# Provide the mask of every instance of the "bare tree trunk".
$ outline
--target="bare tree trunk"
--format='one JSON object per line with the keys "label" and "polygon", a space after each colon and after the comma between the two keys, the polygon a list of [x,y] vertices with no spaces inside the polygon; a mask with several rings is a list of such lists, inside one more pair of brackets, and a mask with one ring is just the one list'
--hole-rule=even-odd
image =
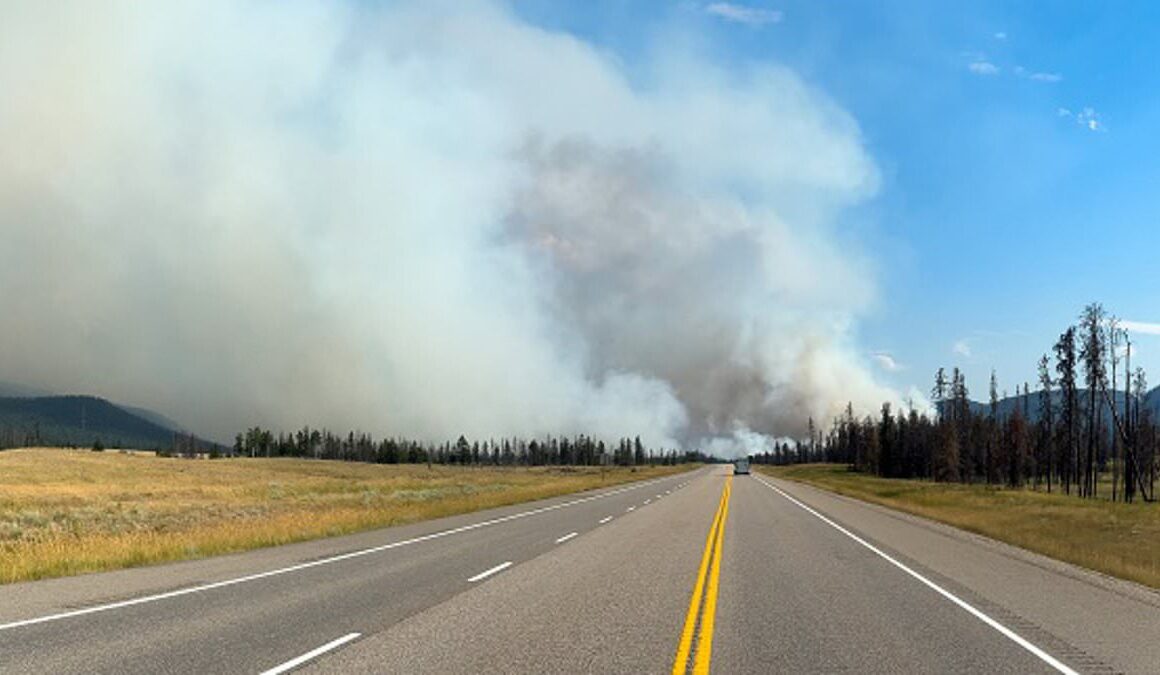
{"label": "bare tree trunk", "polygon": [[1126,384],[1124,402],[1124,416],[1126,426],[1123,445],[1124,465],[1123,498],[1125,502],[1133,501],[1134,491],[1132,483],[1135,471],[1132,465],[1135,459],[1133,455],[1134,439],[1134,426],[1132,412],[1132,382],[1131,359],[1131,344],[1130,339],[1126,339],[1125,372],[1125,378]]}
{"label": "bare tree trunk", "polygon": [[[1111,389],[1111,408],[1114,420],[1117,414],[1117,392],[1116,388],[1117,380],[1117,367],[1118,358],[1116,352],[1118,331],[1113,317],[1110,332]],[[1121,460],[1120,456],[1121,446],[1119,434],[1115,433],[1113,437],[1112,459],[1113,465],[1113,485],[1111,499],[1114,503],[1118,497],[1120,465]]]}

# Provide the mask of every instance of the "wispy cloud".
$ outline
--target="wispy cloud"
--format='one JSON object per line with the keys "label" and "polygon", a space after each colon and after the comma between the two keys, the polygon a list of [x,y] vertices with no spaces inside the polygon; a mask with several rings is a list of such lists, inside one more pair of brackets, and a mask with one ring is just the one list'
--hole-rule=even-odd
{"label": "wispy cloud", "polygon": [[952,345],[952,353],[968,358],[972,357],[972,351],[969,338],[965,338],[957,341]]}
{"label": "wispy cloud", "polygon": [[1050,83],[1057,83],[1063,80],[1062,75],[1058,73],[1038,72],[1028,74],[1028,79],[1041,82]]}
{"label": "wispy cloud", "polygon": [[1000,70],[998,66],[986,60],[976,60],[968,64],[968,70],[975,74],[983,76],[991,76],[999,74]]}
{"label": "wispy cloud", "polygon": [[726,2],[715,2],[704,7],[707,13],[728,21],[753,26],[762,26],[767,24],[778,23],[783,19],[782,11],[759,8]]}
{"label": "wispy cloud", "polygon": [[1022,66],[1016,66],[1013,70],[1016,76],[1034,81],[1048,83],[1057,83],[1063,80],[1063,76],[1059,73],[1030,71]]}
{"label": "wispy cloud", "polygon": [[1139,321],[1121,320],[1120,326],[1132,333],[1160,336],[1160,323],[1141,322]]}
{"label": "wispy cloud", "polygon": [[1090,107],[1086,107],[1076,115],[1077,122],[1091,131],[1105,131],[1106,129],[1100,120],[1097,112]]}
{"label": "wispy cloud", "polygon": [[1002,41],[1002,40],[1006,40],[1008,36],[1006,32],[1001,31],[993,34],[994,39]]}
{"label": "wispy cloud", "polygon": [[879,351],[870,354],[879,367],[886,372],[897,372],[905,369],[889,352]]}
{"label": "wispy cloud", "polygon": [[1085,107],[1075,113],[1068,108],[1060,107],[1057,110],[1057,116],[1063,118],[1072,119],[1080,126],[1092,132],[1107,132],[1106,127],[1100,118],[1100,114],[1091,107]]}

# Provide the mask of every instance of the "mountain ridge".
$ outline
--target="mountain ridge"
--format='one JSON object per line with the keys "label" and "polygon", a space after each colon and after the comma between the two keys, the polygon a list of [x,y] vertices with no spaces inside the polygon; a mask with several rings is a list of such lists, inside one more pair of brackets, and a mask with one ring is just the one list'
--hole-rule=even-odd
{"label": "mountain ridge", "polygon": [[139,449],[167,449],[173,447],[175,435],[184,432],[172,420],[151,411],[121,405],[100,397],[88,395],[53,395],[49,396],[0,396],[0,447],[26,445],[61,445],[90,446],[99,443],[106,446]]}
{"label": "mountain ridge", "polygon": [[[1039,420],[1039,391],[1032,391],[1028,396],[1020,395],[1008,396],[997,401],[996,412],[998,417],[1005,418],[1022,409],[1026,397],[1027,418],[1033,422]],[[1143,402],[1143,409],[1151,414],[1154,420],[1160,419],[1160,387],[1156,387],[1146,393]],[[985,415],[990,414],[990,403],[970,399],[969,402],[972,412]],[[1111,396],[1115,402],[1118,410],[1123,410],[1127,392],[1118,389]],[[1076,393],[1081,409],[1086,410],[1088,392],[1087,388],[1079,388]],[[1061,392],[1055,388],[1052,392],[1052,402],[1057,415],[1062,400]],[[1106,401],[1100,401],[1105,420],[1109,419],[1110,407]]]}

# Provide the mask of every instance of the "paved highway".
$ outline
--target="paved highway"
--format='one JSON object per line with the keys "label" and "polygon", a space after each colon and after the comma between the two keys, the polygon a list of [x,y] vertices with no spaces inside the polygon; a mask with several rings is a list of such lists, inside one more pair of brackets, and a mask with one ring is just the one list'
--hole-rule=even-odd
{"label": "paved highway", "polygon": [[750,673],[789,672],[1054,673],[1160,673],[1160,595],[950,528],[761,475],[731,477],[723,466],[655,481],[357,535],[189,563],[0,587],[0,673],[404,672],[413,673],[692,672]]}

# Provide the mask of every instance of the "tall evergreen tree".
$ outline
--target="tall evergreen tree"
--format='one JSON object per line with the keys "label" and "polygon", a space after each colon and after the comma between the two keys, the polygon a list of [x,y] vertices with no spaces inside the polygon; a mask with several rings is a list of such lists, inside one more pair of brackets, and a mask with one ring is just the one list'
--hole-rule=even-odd
{"label": "tall evergreen tree", "polygon": [[1106,388],[1106,338],[1105,325],[1106,313],[1101,303],[1090,303],[1080,315],[1081,344],[1080,357],[1083,363],[1088,406],[1086,454],[1084,458],[1082,496],[1096,497],[1097,483],[1097,461],[1102,427],[1100,395]]}
{"label": "tall evergreen tree", "polygon": [[1065,494],[1070,494],[1073,482],[1078,489],[1078,478],[1079,461],[1077,428],[1079,414],[1078,401],[1076,339],[1076,327],[1070,327],[1061,335],[1054,348],[1056,359],[1056,371],[1059,376],[1058,382],[1061,395],[1060,420],[1064,442],[1062,446],[1064,454],[1061,458]]}
{"label": "tall evergreen tree", "polygon": [[1039,469],[1036,476],[1043,472],[1048,493],[1052,491],[1052,475],[1055,468],[1055,407],[1052,400],[1054,383],[1051,376],[1050,363],[1049,357],[1045,353],[1038,362],[1038,375],[1040,388],[1039,403],[1038,441],[1037,446],[1038,454],[1037,465]]}

